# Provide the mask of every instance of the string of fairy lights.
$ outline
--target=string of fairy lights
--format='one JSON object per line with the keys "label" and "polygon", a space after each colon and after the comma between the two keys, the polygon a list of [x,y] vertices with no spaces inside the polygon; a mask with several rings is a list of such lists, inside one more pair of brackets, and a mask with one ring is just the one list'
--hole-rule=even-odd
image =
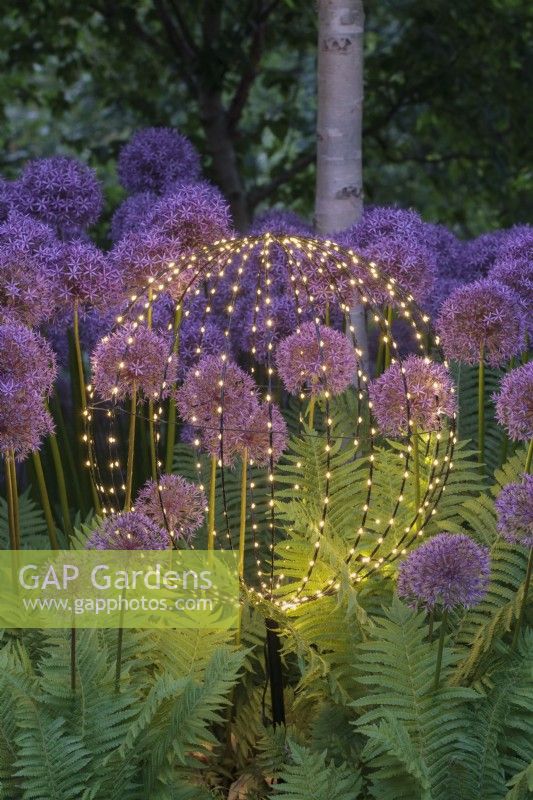
{"label": "string of fairy lights", "polygon": [[[236,544],[230,521],[224,463],[225,437],[233,431],[227,425],[224,410],[226,372],[231,361],[233,331],[241,321],[234,316],[245,278],[253,271],[255,299],[250,330],[250,375],[254,378],[260,399],[268,408],[267,432],[268,437],[264,520],[258,517],[258,472],[250,469],[247,484],[247,512],[256,576],[244,582],[251,595],[289,609],[340,590],[343,571],[348,569],[350,582],[358,583],[402,557],[417,538],[423,536],[428,520],[435,515],[453,463],[456,421],[455,414],[443,428],[427,438],[425,459],[431,466],[421,501],[399,533],[397,520],[404,507],[406,488],[413,479],[410,434],[412,427],[410,396],[401,357],[391,323],[374,294],[387,295],[397,315],[411,328],[418,352],[429,363],[431,358],[425,347],[430,331],[429,317],[419,310],[412,296],[402,291],[393,279],[382,273],[376,264],[331,241],[299,236],[267,233],[260,236],[225,239],[183,255],[149,283],[142,292],[132,294],[124,312],[117,317],[115,330],[128,324],[133,344],[136,328],[151,322],[151,310],[160,295],[179,284],[181,291],[173,291],[175,320],[186,319],[191,312],[185,305],[190,296],[201,307],[199,333],[195,356],[199,362],[204,352],[204,339],[211,315],[223,320],[224,346],[219,353],[221,367],[218,430],[219,451],[218,458],[224,531],[215,531],[217,546],[235,548]],[[305,320],[314,322],[324,387],[321,397],[323,430],[311,430],[305,426],[305,412],[310,393],[302,390],[296,399],[299,405],[299,437],[315,436],[323,446],[321,511],[304,536],[309,545],[309,557],[302,575],[286,577],[276,568],[281,546],[285,558],[292,545],[277,517],[277,466],[275,459],[273,415],[275,384],[279,380],[274,359],[276,334],[271,312],[274,303],[272,270],[274,259],[282,258],[288,272],[296,313],[296,333]],[[370,522],[376,464],[379,454],[376,443],[378,432],[372,421],[372,405],[368,391],[369,379],[349,311],[356,302],[363,306],[366,315],[378,329],[380,342],[391,350],[390,364],[400,364],[405,399],[407,430],[404,449],[397,454],[403,461],[403,472],[386,522],[371,547],[361,551],[362,538],[373,534]],[[84,436],[88,465],[105,515],[119,512],[126,489],[121,453],[121,420],[128,412],[112,397],[104,402],[96,397],[93,385],[89,384]],[[347,545],[343,570],[335,569],[319,587],[313,586],[321,552],[328,521],[334,475],[331,454],[336,445],[349,449],[355,459],[365,458],[364,502],[354,510],[353,535]],[[352,433],[336,433],[320,326],[328,323],[330,304],[340,308],[346,333],[350,337],[358,362],[354,390],[358,401]],[[161,425],[165,423],[165,408],[161,398],[170,387],[171,369],[179,358],[180,325],[169,323],[169,351],[162,388],[153,398],[153,417],[158,477],[163,467],[158,451],[161,441]],[[201,436],[195,435],[192,442],[199,485],[205,489],[202,476]],[[314,297],[309,275],[319,275],[328,300]],[[261,336],[266,343],[266,356],[262,368],[256,359]],[[142,418],[144,412],[137,406],[136,415]],[[122,366],[117,363],[117,383]],[[104,425],[95,424],[103,415]]]}

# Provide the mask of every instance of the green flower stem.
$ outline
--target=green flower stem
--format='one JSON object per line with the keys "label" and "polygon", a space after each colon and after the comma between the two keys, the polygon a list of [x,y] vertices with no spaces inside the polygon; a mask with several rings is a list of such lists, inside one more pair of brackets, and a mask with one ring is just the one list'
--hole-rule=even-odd
{"label": "green flower stem", "polygon": [[38,450],[32,453],[32,458],[40,493],[42,506],[47,526],[48,534],[51,548],[55,550],[59,549],[59,545],[57,537],[56,528],[52,512],[41,460]]}
{"label": "green flower stem", "polygon": [[442,663],[443,652],[447,626],[447,622],[448,614],[447,610],[444,610],[441,623],[438,647],[436,668],[434,686],[434,691],[438,690],[440,682],[440,675]]}
{"label": "green flower stem", "polygon": [[134,382],[132,389],[130,404],[130,411],[127,460],[126,488],[125,495],[124,510],[129,511],[131,507],[133,483],[133,476],[135,449],[136,410],[137,402],[137,389]]}
{"label": "green flower stem", "polygon": [[7,498],[8,514],[9,541],[11,550],[15,550],[19,549],[18,533],[16,521],[14,498],[14,489],[12,479],[12,474],[10,462],[11,460],[11,455],[7,454],[4,461],[5,469],[6,494]]}
{"label": "green flower stem", "polygon": [[326,304],[325,313],[325,325],[329,327],[330,325],[330,309],[329,300]]}
{"label": "green flower stem", "polygon": [[417,516],[415,526],[415,530],[418,526],[418,514],[421,502],[420,471],[419,439],[417,425],[414,421],[412,424],[412,437],[413,459],[413,474],[415,498],[415,508]]}
{"label": "green flower stem", "polygon": [[115,670],[115,693],[119,694],[120,690],[121,671],[122,665],[122,653],[123,641],[124,629],[122,626],[118,628],[117,635],[116,665]]}
{"label": "green flower stem", "polygon": [[240,500],[240,518],[239,541],[239,559],[238,564],[239,576],[242,580],[244,574],[245,544],[246,524],[247,498],[247,477],[248,455],[247,448],[244,448],[242,455],[241,491]]}
{"label": "green flower stem", "polygon": [[[176,426],[176,405],[175,398],[171,395],[168,408],[167,431],[166,442],[165,473],[172,473]],[[179,351],[179,330],[181,322],[182,312],[181,306],[178,306],[175,311],[174,323],[173,325],[174,339],[172,355],[177,358]]]}
{"label": "green flower stem", "polygon": [[84,504],[78,473],[71,446],[69,433],[67,429],[60,401],[55,393],[51,399],[51,404],[53,411],[53,417],[55,420],[60,434],[61,450],[65,453],[68,471],[71,477],[73,487],[76,500],[76,504],[78,508],[83,508]]}
{"label": "green flower stem", "polygon": [[386,310],[386,315],[388,324],[387,331],[387,340],[385,344],[384,353],[384,368],[385,370],[389,368],[391,363],[391,340],[392,332],[393,312],[393,308],[389,305]]}
{"label": "green flower stem", "polygon": [[208,529],[207,550],[214,550],[215,528],[215,514],[216,492],[216,484],[217,460],[216,456],[212,456],[211,461],[210,487],[209,492],[208,517]]}
{"label": "green flower stem", "polygon": [[70,669],[71,687],[71,691],[74,695],[76,691],[76,628],[72,626],[71,630],[70,647]]}
{"label": "green flower stem", "polygon": [[69,504],[63,467],[59,448],[56,435],[52,433],[49,438],[50,445],[56,478],[64,530],[69,541],[73,534],[73,530],[71,522]]}
{"label": "green flower stem", "polygon": [[309,402],[308,409],[308,422],[309,426],[313,431],[314,427],[314,417],[316,401],[316,395],[311,395]]}
{"label": "green flower stem", "polygon": [[17,542],[17,549],[20,549],[21,541],[20,522],[19,513],[18,487],[17,482],[16,465],[14,453],[12,450],[10,459],[11,483],[13,505],[14,519]]}
{"label": "green flower stem", "polygon": [[531,470],[531,468],[533,460],[533,438],[530,442],[526,458],[526,461],[524,471],[528,474]]}
{"label": "green flower stem", "polygon": [[531,582],[531,578],[533,570],[533,546],[530,550],[522,598],[519,614],[513,636],[511,648],[514,650],[518,642],[520,632],[523,622],[528,601],[529,590]]}
{"label": "green flower stem", "polygon": [[484,351],[484,346],[481,344],[478,371],[478,459],[483,473],[484,455],[485,427],[485,374]]}
{"label": "green flower stem", "polygon": [[[150,461],[150,468],[152,480],[157,481],[157,468],[156,445],[155,437],[154,414],[154,404],[153,400],[149,400],[148,405],[148,419],[149,439]],[[147,325],[148,329],[152,329],[153,321],[153,292],[151,287],[149,287],[148,293]]]}

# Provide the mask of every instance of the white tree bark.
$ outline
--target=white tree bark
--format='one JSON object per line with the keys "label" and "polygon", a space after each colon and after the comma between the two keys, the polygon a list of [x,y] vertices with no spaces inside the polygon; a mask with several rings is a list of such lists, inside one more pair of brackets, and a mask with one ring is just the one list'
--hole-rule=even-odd
{"label": "white tree bark", "polygon": [[[363,206],[362,173],[363,58],[364,12],[362,0],[318,0],[319,27],[318,36],[318,103],[317,126],[317,166],[315,222],[318,234],[330,234],[348,227],[360,218]],[[359,346],[364,352],[365,368],[367,364],[368,352],[363,306],[357,306],[350,310],[351,320]]]}

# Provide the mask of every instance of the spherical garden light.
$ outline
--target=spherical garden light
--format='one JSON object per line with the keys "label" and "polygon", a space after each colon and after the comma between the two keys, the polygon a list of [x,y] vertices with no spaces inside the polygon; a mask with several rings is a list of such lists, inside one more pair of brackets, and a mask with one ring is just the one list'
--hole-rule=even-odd
{"label": "spherical garden light", "polygon": [[[132,509],[131,463],[126,464],[124,441],[127,428],[130,436],[153,432],[158,478],[172,470],[180,474],[179,447],[172,466],[175,431],[180,423],[198,471],[199,486],[209,497],[205,540],[195,534],[194,545],[238,549],[242,584],[251,598],[288,610],[355,584],[398,561],[424,533],[429,520],[434,517],[450,471],[456,439],[454,389],[443,365],[432,364],[433,354],[426,353],[430,319],[418,309],[413,298],[375,264],[332,241],[296,235],[267,234],[225,239],[183,253],[152,276],[143,291],[133,293],[110,338],[124,350],[113,354],[117,377],[109,383],[120,388],[124,364],[141,374],[146,367],[132,362],[131,353],[152,323],[151,305],[165,294],[174,306],[173,320],[159,337],[166,341],[160,384],[136,402],[124,402],[124,391],[103,397],[96,384],[88,386],[89,405],[86,411],[87,465],[91,470],[106,515]],[[350,322],[350,306],[363,304],[367,319],[390,351],[397,441],[386,459],[383,436],[391,431],[378,423],[385,413],[381,395],[379,413],[374,420],[370,376],[364,372],[363,355]],[[392,334],[391,315],[383,312],[386,305],[412,329],[417,362],[413,370]],[[187,369],[181,369],[180,332],[193,312],[197,323],[188,332]],[[294,319],[294,329],[288,334],[277,311],[282,296]],[[240,504],[235,502],[229,488],[236,465],[240,465]],[[146,401],[151,400],[152,425],[145,427]],[[137,426],[123,424],[127,413],[137,417]],[[252,306],[243,314],[241,300],[245,293]],[[174,537],[174,546],[192,546],[182,537]],[[209,336],[210,346],[204,350],[204,338]]]}

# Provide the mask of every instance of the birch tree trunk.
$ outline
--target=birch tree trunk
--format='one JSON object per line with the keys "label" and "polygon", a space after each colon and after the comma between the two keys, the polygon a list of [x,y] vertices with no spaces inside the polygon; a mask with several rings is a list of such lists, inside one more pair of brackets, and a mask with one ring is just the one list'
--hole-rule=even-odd
{"label": "birch tree trunk", "polygon": [[[361,217],[363,205],[362,174],[363,55],[364,13],[362,0],[318,0],[319,27],[318,36],[318,103],[317,126],[317,170],[315,216],[316,229],[319,234],[330,234],[350,226]],[[349,312],[359,347],[363,350],[365,366],[367,368],[368,354],[364,309],[358,305]]]}

